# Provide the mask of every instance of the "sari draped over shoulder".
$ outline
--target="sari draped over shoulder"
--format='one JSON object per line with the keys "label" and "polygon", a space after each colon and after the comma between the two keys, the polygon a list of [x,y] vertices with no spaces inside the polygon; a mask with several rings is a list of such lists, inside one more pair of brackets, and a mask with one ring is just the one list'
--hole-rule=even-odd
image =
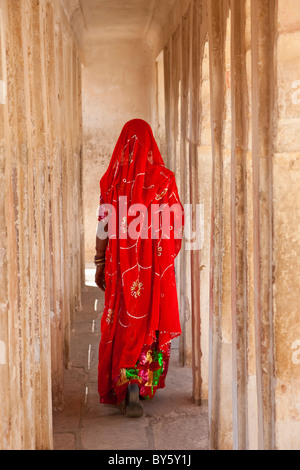
{"label": "sari draped over shoulder", "polygon": [[99,348],[98,387],[101,403],[119,403],[124,399],[128,382],[139,383],[141,396],[150,398],[154,395],[156,388],[162,388],[167,371],[171,340],[181,334],[174,264],[175,259],[181,247],[183,224],[183,210],[178,193],[174,173],[166,168],[149,125],[143,120],[135,119],[125,124],[115,147],[109,166],[100,183],[102,218],[108,214],[107,221],[114,220],[109,227],[109,238],[106,250],[105,265],[105,280],[106,284],[104,309],[101,321],[101,336]]}

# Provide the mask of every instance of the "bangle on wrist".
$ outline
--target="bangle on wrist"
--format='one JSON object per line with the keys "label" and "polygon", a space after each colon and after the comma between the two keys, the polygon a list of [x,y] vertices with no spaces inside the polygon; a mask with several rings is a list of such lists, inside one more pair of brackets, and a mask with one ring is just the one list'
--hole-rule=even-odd
{"label": "bangle on wrist", "polygon": [[94,258],[94,262],[96,266],[101,265],[105,265],[105,256],[99,257],[95,256]]}

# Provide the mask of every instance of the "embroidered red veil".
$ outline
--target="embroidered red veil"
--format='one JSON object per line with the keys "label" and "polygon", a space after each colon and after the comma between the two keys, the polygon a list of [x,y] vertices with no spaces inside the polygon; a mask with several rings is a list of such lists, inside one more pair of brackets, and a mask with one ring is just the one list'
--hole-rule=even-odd
{"label": "embroidered red veil", "polygon": [[[105,279],[106,283],[104,311],[101,322],[101,338],[99,348],[99,394],[101,403],[116,403],[117,399],[112,386],[113,379],[120,374],[120,369],[133,367],[136,363],[143,346],[152,344],[156,337],[156,332],[159,331],[159,349],[164,350],[172,339],[181,334],[174,266],[174,261],[180,249],[183,224],[183,209],[181,205],[173,172],[166,168],[153,135],[151,128],[144,120],[134,119],[125,124],[116,145],[108,168],[100,182],[102,204],[113,206],[116,217],[116,226],[110,234],[106,252]],[[162,211],[171,207],[169,223],[164,224],[169,231],[162,227]],[[158,214],[160,226],[153,223],[154,214]],[[135,238],[130,231],[130,227],[141,234]],[[127,202],[127,206],[120,205],[120,197]]]}

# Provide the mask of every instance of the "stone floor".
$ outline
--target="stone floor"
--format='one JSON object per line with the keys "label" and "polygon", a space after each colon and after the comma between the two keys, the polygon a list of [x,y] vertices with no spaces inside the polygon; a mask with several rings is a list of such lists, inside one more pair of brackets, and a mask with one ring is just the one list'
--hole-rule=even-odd
{"label": "stone floor", "polygon": [[54,431],[54,450],[204,450],[208,449],[208,412],[206,406],[199,407],[192,404],[192,373],[190,368],[178,366],[178,349],[175,345],[172,349],[170,365],[165,388],[158,391],[152,401],[143,402],[144,416],[138,419],[126,418],[119,407],[99,404],[97,389],[97,368],[100,320],[104,297],[100,290],[93,283],[93,270],[87,270],[86,286],[82,294],[82,311],[77,313],[71,337],[71,359],[72,367],[65,372],[65,403],[62,409],[54,411],[53,421]]}

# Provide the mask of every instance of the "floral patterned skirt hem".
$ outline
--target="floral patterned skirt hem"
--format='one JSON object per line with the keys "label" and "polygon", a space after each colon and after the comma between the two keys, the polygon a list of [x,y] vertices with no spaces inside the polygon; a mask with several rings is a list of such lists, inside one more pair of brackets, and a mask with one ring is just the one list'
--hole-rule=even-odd
{"label": "floral patterned skirt hem", "polygon": [[120,370],[120,374],[113,379],[113,388],[109,395],[100,398],[100,403],[120,404],[126,397],[127,388],[130,383],[137,383],[139,386],[139,390],[140,398],[146,400],[151,400],[154,396],[157,390],[165,387],[165,380],[168,371],[171,347],[171,343],[169,343],[165,352],[158,349],[158,340],[149,345],[144,345],[141,352],[138,360],[135,366],[131,368],[124,368]]}

